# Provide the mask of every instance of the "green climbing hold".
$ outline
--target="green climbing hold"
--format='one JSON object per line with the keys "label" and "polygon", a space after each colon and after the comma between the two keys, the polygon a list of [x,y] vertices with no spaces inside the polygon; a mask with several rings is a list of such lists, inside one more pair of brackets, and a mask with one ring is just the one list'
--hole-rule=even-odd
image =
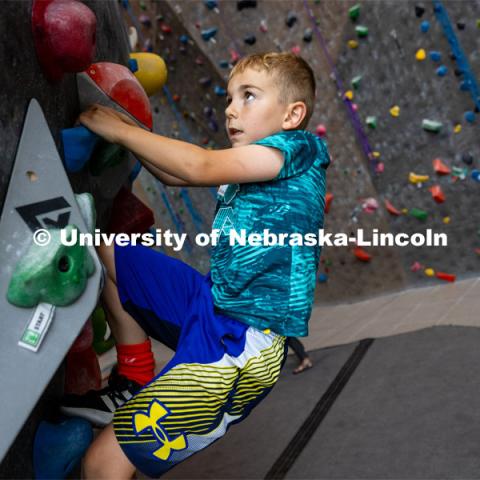
{"label": "green climbing hold", "polygon": [[461,180],[464,180],[468,174],[468,169],[467,167],[461,168],[463,167],[458,167],[454,166],[452,169],[452,175],[453,177],[457,177]]}
{"label": "green climbing hold", "polygon": [[349,9],[348,14],[351,20],[353,21],[357,20],[360,14],[360,5],[358,4],[356,4]]}
{"label": "green climbing hold", "polygon": [[427,119],[423,119],[422,122],[422,128],[427,131],[435,133],[438,133],[442,128],[443,124],[440,122],[432,120]]}
{"label": "green climbing hold", "polygon": [[368,116],[366,119],[366,124],[372,129],[376,129],[377,125],[377,117],[373,116]]}
{"label": "green climbing hold", "polygon": [[106,169],[111,168],[123,162],[128,156],[128,152],[119,145],[101,141],[95,149],[89,162],[89,167],[90,173],[94,176],[100,176]]}
{"label": "green climbing hold", "polygon": [[82,294],[86,287],[88,277],[95,272],[95,264],[86,246],[78,245],[77,241],[73,246],[68,246],[63,243],[72,242],[79,231],[75,225],[69,225],[64,229],[65,237],[61,243],[61,229],[49,229],[50,241],[47,246],[41,246],[32,241],[28,251],[25,255],[17,264],[11,278],[7,293],[7,298],[9,302],[20,307],[33,307],[42,302],[60,306],[68,305],[75,301]]}
{"label": "green climbing hold", "polygon": [[357,90],[359,89],[361,80],[362,79],[362,75],[357,75],[351,80],[351,84],[354,89]]}
{"label": "green climbing hold", "polygon": [[418,219],[419,220],[424,221],[426,220],[428,216],[428,212],[425,211],[417,208],[413,208],[408,211],[409,215],[414,217]]}
{"label": "green climbing hold", "polygon": [[89,233],[93,234],[95,229],[96,223],[96,213],[94,201],[93,197],[90,193],[86,192],[81,194],[75,194],[76,201],[85,224]]}
{"label": "green climbing hold", "polygon": [[368,36],[368,27],[359,25],[355,27],[355,31],[356,31],[358,37],[363,38]]}
{"label": "green climbing hold", "polygon": [[93,339],[92,346],[95,352],[100,355],[111,349],[115,345],[115,341],[110,331],[108,338],[107,336],[107,325],[105,312],[103,308],[97,307],[93,313],[91,318],[94,338]]}

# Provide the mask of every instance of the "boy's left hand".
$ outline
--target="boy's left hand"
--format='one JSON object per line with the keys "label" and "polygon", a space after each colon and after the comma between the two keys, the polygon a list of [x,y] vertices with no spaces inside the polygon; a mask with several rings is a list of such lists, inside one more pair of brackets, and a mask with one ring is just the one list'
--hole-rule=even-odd
{"label": "boy's left hand", "polygon": [[110,108],[95,104],[80,114],[79,119],[80,123],[82,124],[90,130],[103,138],[108,142],[113,143],[120,143],[124,137],[127,129],[133,126],[137,128],[137,124],[127,116]]}

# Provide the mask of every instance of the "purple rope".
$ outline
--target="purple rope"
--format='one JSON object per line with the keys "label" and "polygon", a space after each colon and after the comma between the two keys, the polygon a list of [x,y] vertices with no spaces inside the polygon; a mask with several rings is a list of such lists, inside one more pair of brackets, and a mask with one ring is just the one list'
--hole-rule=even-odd
{"label": "purple rope", "polygon": [[370,145],[366,134],[360,122],[360,120],[356,112],[353,108],[352,103],[349,99],[344,97],[344,89],[340,77],[327,48],[326,42],[319,29],[312,11],[308,5],[306,0],[304,0],[304,6],[313,26],[313,29],[320,44],[334,77],[338,89],[342,95],[343,102],[347,110],[350,120],[359,140],[363,150],[370,164],[374,171],[377,163],[372,157],[373,150]]}

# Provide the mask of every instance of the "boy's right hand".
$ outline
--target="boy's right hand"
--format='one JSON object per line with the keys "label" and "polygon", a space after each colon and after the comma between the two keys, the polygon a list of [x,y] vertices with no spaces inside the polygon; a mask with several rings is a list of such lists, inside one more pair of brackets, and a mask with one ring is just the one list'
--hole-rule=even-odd
{"label": "boy's right hand", "polygon": [[121,143],[125,137],[127,132],[131,127],[135,127],[139,128],[135,122],[127,116],[107,107],[95,104],[80,114],[79,119],[80,123],[82,124],[90,130],[103,138],[108,142],[113,143]]}

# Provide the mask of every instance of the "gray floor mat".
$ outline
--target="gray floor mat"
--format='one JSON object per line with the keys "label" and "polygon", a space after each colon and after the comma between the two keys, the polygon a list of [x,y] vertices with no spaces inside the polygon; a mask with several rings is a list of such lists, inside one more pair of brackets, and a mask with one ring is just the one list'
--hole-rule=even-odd
{"label": "gray floor mat", "polygon": [[[442,326],[375,340],[309,442],[284,478],[341,479],[409,479],[480,478],[480,377],[476,368],[480,363],[480,329],[465,327]],[[242,424],[233,426],[224,438],[169,472],[164,478],[259,479],[266,476],[356,348],[359,343],[311,351],[315,367],[299,376],[290,375],[296,359],[290,357],[278,383],[270,395]]]}

